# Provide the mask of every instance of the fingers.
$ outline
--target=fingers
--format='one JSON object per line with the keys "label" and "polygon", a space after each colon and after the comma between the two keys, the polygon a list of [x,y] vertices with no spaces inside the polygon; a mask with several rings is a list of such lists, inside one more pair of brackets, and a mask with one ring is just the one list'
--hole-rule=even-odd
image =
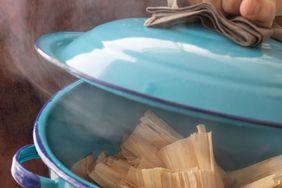
{"label": "fingers", "polygon": [[222,3],[222,7],[225,13],[229,14],[230,15],[239,15],[240,13],[240,7],[242,0],[223,0]]}
{"label": "fingers", "polygon": [[277,9],[276,14],[278,16],[282,16],[282,0],[277,0],[276,5],[276,11]]}
{"label": "fingers", "polygon": [[265,27],[271,27],[274,19],[277,15],[282,15],[282,0],[222,0],[222,7],[225,13],[229,15],[240,15],[250,20],[255,22],[259,25]]}
{"label": "fingers", "polygon": [[271,27],[276,16],[282,16],[282,0],[222,0],[222,8],[224,12],[228,15],[240,15],[250,20],[255,22],[259,25],[265,27]]}
{"label": "fingers", "polygon": [[260,25],[266,27],[271,27],[274,19],[277,13],[276,1],[282,1],[280,0],[243,0],[240,6],[240,14],[244,17],[248,19],[256,22]]}

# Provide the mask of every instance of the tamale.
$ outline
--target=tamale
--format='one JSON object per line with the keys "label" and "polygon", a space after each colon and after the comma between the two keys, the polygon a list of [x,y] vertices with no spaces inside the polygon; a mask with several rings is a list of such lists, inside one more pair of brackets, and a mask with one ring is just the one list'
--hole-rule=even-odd
{"label": "tamale", "polygon": [[139,163],[137,167],[138,168],[136,168],[132,166],[129,169],[126,176],[123,178],[121,180],[118,186],[119,188],[126,187],[132,188],[137,187],[137,172],[142,169],[147,169],[156,167],[155,165],[143,159],[139,159],[138,162]]}
{"label": "tamale", "polygon": [[137,166],[139,165],[139,161],[140,159],[130,151],[126,148],[121,146],[119,154],[119,155],[123,156],[120,158],[125,158],[128,163],[133,166]]}
{"label": "tamale", "polygon": [[189,188],[218,188],[214,176],[215,176],[213,171],[211,170],[200,170],[198,167],[187,170],[174,170],[161,168],[145,169],[138,171],[137,181],[138,183],[138,187],[147,188],[155,187],[162,188],[184,188],[182,187]]}
{"label": "tamale", "polygon": [[172,187],[177,187],[182,188],[180,187],[198,188],[202,188],[200,182],[201,182],[199,174],[199,170],[197,167],[196,169],[194,168],[195,169],[185,170],[177,171],[170,174],[172,177]]}
{"label": "tamale", "polygon": [[193,134],[189,137],[175,142],[161,149],[158,153],[159,156],[167,168],[172,169],[190,169],[194,167],[199,167],[200,170],[207,170],[207,172],[210,175],[203,178],[208,178],[209,185],[208,186],[216,188],[220,188],[224,187],[223,180],[221,176],[220,171],[215,161],[213,153],[212,137],[210,132],[207,133],[204,125],[197,125],[198,132]]}
{"label": "tamale", "polygon": [[92,181],[89,177],[88,175],[91,170],[93,169],[94,165],[94,160],[92,154],[87,155],[84,159],[83,159],[77,162],[71,167],[71,171],[75,173],[77,175],[89,181]]}
{"label": "tamale", "polygon": [[[222,168],[221,170],[218,166],[215,159],[213,149],[212,133],[210,132],[206,132],[206,129],[204,125],[197,125],[198,133],[191,136],[194,140],[194,149],[195,153],[198,163],[198,167],[202,170],[211,170],[210,174],[211,173],[212,173],[210,177],[214,177],[214,185],[213,187],[219,188],[223,188],[223,186],[229,183],[225,183],[223,178],[225,174],[225,173]],[[210,182],[209,185],[213,185]]]}
{"label": "tamale", "polygon": [[148,110],[141,119],[141,123],[137,126],[131,135],[122,143],[121,148],[121,154],[128,160],[130,164],[135,164],[131,162],[137,160],[134,158],[141,158],[143,159],[156,165],[153,166],[162,166],[162,164],[156,155],[156,152],[163,147],[174,142],[182,137],[177,133],[165,122],[159,118],[153,113]]}
{"label": "tamale", "polygon": [[[138,172],[137,177],[137,181],[138,187],[147,188],[156,187],[160,188],[164,187],[161,185],[164,183],[162,179],[163,174],[167,172],[172,171],[167,169],[161,168],[154,168],[152,169],[143,169],[139,171]],[[167,184],[166,182],[165,184]]]}
{"label": "tamale", "polygon": [[108,156],[105,152],[101,152],[97,157],[94,163],[93,169],[94,168],[96,164],[101,163],[105,163],[108,157]]}
{"label": "tamale", "polygon": [[214,170],[215,160],[214,162],[213,149],[211,132],[207,133],[205,128],[203,125],[199,125],[197,126],[198,132],[199,133],[193,134],[190,136],[194,153],[197,160],[197,166],[201,169],[207,169]]}
{"label": "tamale", "polygon": [[189,169],[197,166],[198,164],[196,157],[194,153],[194,149],[192,141],[190,137],[183,139],[175,142],[161,149],[158,153],[159,158],[160,158],[165,165],[166,168],[171,169]]}
{"label": "tamale", "polygon": [[124,174],[129,170],[130,166],[127,162],[127,161],[120,159],[118,159],[114,157],[109,156],[105,162],[106,165],[112,168],[112,169]]}
{"label": "tamale", "polygon": [[137,176],[138,170],[136,168],[132,167],[130,167],[125,177],[122,178],[118,185],[119,188],[126,187],[133,188],[137,188]]}
{"label": "tamale", "polygon": [[95,167],[94,169],[89,175],[93,180],[101,186],[106,188],[115,187],[115,185],[119,182],[122,177],[122,174],[118,173],[120,172],[115,171],[105,164],[103,163],[98,163]]}
{"label": "tamale", "polygon": [[151,144],[157,148],[160,149],[165,146],[174,142],[178,140],[178,138],[176,138],[171,135],[163,129],[149,126],[147,124],[141,123],[135,128],[134,134],[138,135],[140,138],[146,141],[147,141],[147,143]]}
{"label": "tamale", "polygon": [[163,120],[157,116],[157,115],[150,111],[146,111],[144,115],[140,120],[143,123],[147,125],[153,129],[157,130],[155,131],[161,133],[167,136],[167,138],[168,138],[172,139],[168,142],[171,143],[175,141],[184,138],[173,129]]}
{"label": "tamale", "polygon": [[95,182],[104,187],[112,187],[117,185],[120,181],[127,173],[130,167],[130,165],[124,160],[114,157],[108,157],[104,160],[98,163],[94,166],[94,168],[89,175]]}
{"label": "tamale", "polygon": [[262,161],[250,166],[246,167],[245,168],[229,172],[228,171],[228,175],[230,178],[234,187],[238,187],[249,184],[263,178],[273,174],[280,173],[282,173],[282,155],[278,155],[280,156],[273,157],[269,159]]}
{"label": "tamale", "polygon": [[253,182],[243,186],[240,188],[269,188],[278,187],[282,186],[282,174],[272,174],[274,175],[270,175]]}
{"label": "tamale", "polygon": [[162,162],[161,161],[156,154],[157,153],[159,149],[154,146],[145,140],[139,137],[137,134],[133,133],[133,134],[129,136],[127,140],[121,145],[121,153],[124,153],[123,150],[128,151],[129,151],[133,154],[138,158],[142,158],[152,163],[156,166],[163,166]]}
{"label": "tamale", "polygon": [[189,169],[197,166],[201,169],[213,169],[213,153],[211,139],[211,133],[205,133],[205,129],[202,125],[198,127],[198,134],[193,134],[189,137],[175,142],[162,148],[158,153],[159,156],[168,169]]}
{"label": "tamale", "polygon": [[146,169],[158,167],[156,166],[152,163],[144,159],[140,159],[139,164],[137,167],[137,169]]}

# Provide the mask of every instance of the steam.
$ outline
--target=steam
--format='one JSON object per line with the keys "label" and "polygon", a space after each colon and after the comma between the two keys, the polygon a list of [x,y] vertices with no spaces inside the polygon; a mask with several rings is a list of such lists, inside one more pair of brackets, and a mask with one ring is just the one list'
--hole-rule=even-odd
{"label": "steam", "polygon": [[145,7],[150,6],[166,2],[163,0],[158,1],[152,0],[123,0],[119,1],[113,0],[50,0],[46,1],[42,0],[22,0],[14,1],[0,0],[0,20],[1,26],[0,39],[3,46],[1,50],[4,55],[4,63],[1,64],[1,68],[7,78],[17,81],[23,79],[27,79],[42,95],[48,98],[57,90],[70,82],[74,79],[69,74],[53,65],[46,63],[43,59],[39,57],[34,48],[34,42],[39,36],[50,32],[63,31],[86,31],[97,25],[116,19],[130,17],[140,17],[145,16]]}
{"label": "steam", "polygon": [[[25,122],[27,123],[20,128],[7,123],[7,128],[9,135],[14,141],[17,136],[17,133],[22,134],[31,133],[32,126],[29,124],[29,120],[33,118],[33,114],[34,110],[39,112],[40,104],[37,100],[45,100],[53,95],[59,89],[73,81],[74,77],[69,74],[65,71],[49,63],[46,63],[44,59],[39,56],[34,48],[34,42],[40,36],[47,33],[61,31],[86,31],[97,25],[117,19],[129,17],[142,17],[146,15],[145,8],[149,6],[159,5],[161,1],[164,5],[166,0],[120,0],[121,1],[113,0],[0,0],[0,81],[9,82],[16,84],[20,82],[28,82],[33,86],[26,91],[17,90],[17,92],[22,92],[23,96],[20,101],[13,101],[12,106],[18,106],[22,103],[26,105],[21,107],[28,107],[30,101],[35,100],[36,107],[30,107],[27,112]],[[81,124],[92,124],[84,121],[89,120],[93,112],[83,112],[86,110],[81,106],[71,103],[67,105],[71,110],[74,109],[87,116]],[[70,117],[66,117],[67,121],[75,121]],[[34,90],[37,92],[38,96],[33,95]],[[13,130],[24,130],[24,132],[18,132]],[[30,91],[30,97],[26,97]],[[29,126],[28,131],[25,127]],[[10,133],[15,131],[15,134]]]}

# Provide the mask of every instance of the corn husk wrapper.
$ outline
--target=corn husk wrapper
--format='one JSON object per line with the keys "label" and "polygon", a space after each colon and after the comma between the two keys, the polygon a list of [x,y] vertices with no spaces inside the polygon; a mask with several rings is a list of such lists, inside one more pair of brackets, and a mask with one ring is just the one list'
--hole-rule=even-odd
{"label": "corn husk wrapper", "polygon": [[138,170],[143,169],[155,168],[156,166],[152,163],[143,159],[142,158],[139,162],[139,163],[137,167]]}
{"label": "corn husk wrapper", "polygon": [[137,181],[138,187],[146,188],[151,187],[157,187],[162,188],[163,186],[163,184],[167,184],[169,182],[163,182],[163,174],[171,172],[171,170],[162,168],[154,168],[152,169],[145,169],[138,171],[137,177]]}
{"label": "corn husk wrapper", "polygon": [[94,166],[94,168],[96,164],[101,163],[105,163],[107,160],[108,156],[105,152],[101,152],[97,157],[95,161]]}
{"label": "corn husk wrapper", "polygon": [[118,187],[122,188],[123,187],[128,187],[132,188],[137,187],[137,175],[138,171],[142,170],[143,169],[148,169],[156,167],[151,163],[143,159],[141,159],[139,160],[139,164],[136,169],[135,167],[131,166],[128,172],[127,171],[127,175],[123,178],[122,179],[119,184]]}
{"label": "corn husk wrapper", "polygon": [[88,175],[90,172],[94,167],[94,160],[92,154],[87,155],[84,159],[83,159],[77,162],[71,167],[71,171],[75,173],[77,175],[89,181],[92,181],[91,178],[90,179]]}
{"label": "corn husk wrapper", "polygon": [[165,165],[166,168],[171,169],[189,169],[197,166],[197,160],[193,150],[194,150],[191,138],[186,138],[182,140],[180,140],[161,149],[158,153],[158,155]]}
{"label": "corn husk wrapper", "polygon": [[268,176],[267,176],[258,180],[243,186],[240,188],[273,188],[273,187],[277,188],[281,188],[282,186],[282,174],[273,174]]}
{"label": "corn husk wrapper", "polygon": [[246,185],[256,181],[274,174],[278,174],[282,173],[282,155],[278,155],[280,156],[273,157],[269,159],[260,162],[245,168],[229,172],[228,175],[230,178],[232,182],[232,187],[238,187]]}
{"label": "corn husk wrapper", "polygon": [[125,177],[121,179],[121,180],[118,185],[119,188],[125,187],[132,188],[137,188],[137,177],[138,169],[134,168],[135,167],[130,167],[130,168],[127,173]]}
{"label": "corn husk wrapper", "polygon": [[167,146],[162,148],[158,153],[159,156],[164,163],[166,168],[173,169],[189,169],[198,166],[202,169],[211,169],[213,168],[212,164],[213,160],[211,156],[212,151],[211,140],[211,133],[201,132],[203,131],[201,126],[199,126],[199,131],[197,134],[193,134],[189,137],[177,141]]}
{"label": "corn husk wrapper", "polygon": [[[133,162],[137,159],[136,158],[141,159],[141,158],[152,163],[156,166],[163,166],[162,162],[161,161],[156,154],[157,153],[159,149],[155,147],[155,146],[144,140],[140,138],[137,134],[134,133],[122,144],[121,149],[122,154],[126,156],[125,157],[130,163],[131,164],[137,164]],[[125,150],[125,151],[129,151],[137,157],[135,158],[134,158],[132,159],[125,155],[123,151]],[[131,154],[130,157],[132,156]]]}
{"label": "corn husk wrapper", "polygon": [[200,170],[206,170],[211,174],[206,177],[211,179],[207,181],[209,182],[209,186],[216,188],[224,187],[224,183],[218,167],[214,158],[213,152],[212,137],[210,131],[208,134],[206,131],[205,126],[201,125],[197,125],[198,132],[193,134],[189,137],[175,142],[161,149],[158,153],[159,157],[165,165],[166,168],[173,169],[190,169],[198,166]]}
{"label": "corn husk wrapper", "polygon": [[153,113],[148,110],[141,119],[141,123],[137,126],[131,135],[122,143],[121,148],[121,154],[128,160],[130,165],[137,166],[138,164],[138,159],[142,159],[154,164],[155,167],[159,167],[163,166],[163,164],[156,154],[161,148],[178,140],[183,137],[177,133],[171,128],[165,122],[159,118]]}
{"label": "corn husk wrapper", "polygon": [[138,187],[147,188],[153,187],[164,188],[183,188],[181,187],[190,188],[215,188],[216,182],[215,184],[214,172],[210,170],[200,170],[200,169],[196,167],[189,170],[171,170],[162,168],[146,169],[145,169],[138,171],[137,181],[138,185]]}
{"label": "corn husk wrapper", "polygon": [[130,167],[130,165],[124,160],[113,157],[107,157],[107,159],[103,162],[96,163],[95,167],[94,168],[89,175],[93,180],[101,186],[104,187],[115,187],[120,181],[127,173]]}
{"label": "corn husk wrapper", "polygon": [[197,125],[198,132],[193,134],[187,138],[183,139],[182,136],[175,132],[168,124],[148,110],[140,120],[140,124],[135,129],[132,134],[125,138],[121,146],[120,152],[113,157],[109,156],[105,153],[101,153],[94,162],[91,154],[84,159],[74,164],[71,170],[83,178],[90,180],[90,178],[103,187],[134,188],[140,187],[145,188],[157,187],[160,188],[180,188],[184,187],[191,188],[221,188],[225,187],[238,188],[268,188],[273,187],[278,188],[282,188],[282,155],[272,158],[242,169],[226,173],[216,163],[213,152],[212,136],[210,132],[207,132],[204,125]]}
{"label": "corn husk wrapper", "polygon": [[[121,147],[121,149],[119,155],[120,155],[132,166],[138,166],[140,161],[140,157],[139,159],[135,154],[132,153],[135,151],[130,151],[130,150],[132,146],[131,145],[127,148],[125,147]],[[129,141],[130,143],[130,140]]]}
{"label": "corn husk wrapper", "polygon": [[158,117],[152,112],[150,111],[146,111],[144,115],[141,119],[140,121],[145,124],[157,133],[159,134],[153,134],[152,137],[146,137],[144,134],[145,138],[143,139],[147,139],[154,138],[154,136],[158,136],[156,137],[160,138],[155,140],[156,145],[159,149],[180,139],[183,139],[183,137],[174,130],[164,121]]}

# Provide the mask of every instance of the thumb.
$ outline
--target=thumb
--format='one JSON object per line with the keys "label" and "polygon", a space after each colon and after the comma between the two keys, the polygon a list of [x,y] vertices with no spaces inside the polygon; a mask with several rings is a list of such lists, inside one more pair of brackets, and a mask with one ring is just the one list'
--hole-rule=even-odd
{"label": "thumb", "polygon": [[278,6],[277,5],[278,1],[280,1],[279,3],[281,4],[281,0],[247,0],[243,0],[240,6],[240,14],[244,17],[250,20],[254,21],[259,25],[265,27],[271,27],[274,19],[276,16],[278,9],[277,11]]}

